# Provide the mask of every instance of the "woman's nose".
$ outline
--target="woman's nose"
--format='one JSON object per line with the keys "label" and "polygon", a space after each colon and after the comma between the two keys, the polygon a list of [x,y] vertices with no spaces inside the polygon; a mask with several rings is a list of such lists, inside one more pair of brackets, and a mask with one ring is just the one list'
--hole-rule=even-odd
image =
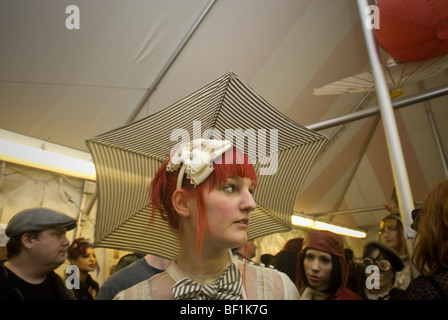
{"label": "woman's nose", "polygon": [[311,263],[311,269],[314,271],[318,271],[319,269],[319,263],[318,259],[313,259],[313,261]]}
{"label": "woman's nose", "polygon": [[256,207],[257,204],[256,203],[251,192],[248,190],[247,189],[244,193],[244,198],[242,203],[242,207],[244,211],[248,211],[249,212],[253,211]]}

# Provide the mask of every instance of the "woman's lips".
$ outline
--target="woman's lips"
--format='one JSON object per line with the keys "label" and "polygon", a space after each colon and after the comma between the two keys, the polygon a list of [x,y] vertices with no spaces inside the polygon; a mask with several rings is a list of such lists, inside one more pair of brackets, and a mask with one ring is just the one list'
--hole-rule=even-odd
{"label": "woman's lips", "polygon": [[242,227],[247,227],[248,223],[248,219],[240,219],[242,220],[238,220],[234,222],[236,224]]}
{"label": "woman's lips", "polygon": [[309,275],[308,278],[310,281],[314,281],[315,283],[315,281],[319,281],[320,278],[316,276],[312,275]]}

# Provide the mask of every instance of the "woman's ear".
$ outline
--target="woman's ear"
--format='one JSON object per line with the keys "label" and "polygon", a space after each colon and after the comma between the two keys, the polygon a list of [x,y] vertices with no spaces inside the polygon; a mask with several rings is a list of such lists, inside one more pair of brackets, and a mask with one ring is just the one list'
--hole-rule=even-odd
{"label": "woman's ear", "polygon": [[174,192],[172,196],[172,202],[174,210],[180,215],[187,218],[190,216],[190,209],[188,205],[187,196],[187,194],[185,190],[180,188],[175,191]]}

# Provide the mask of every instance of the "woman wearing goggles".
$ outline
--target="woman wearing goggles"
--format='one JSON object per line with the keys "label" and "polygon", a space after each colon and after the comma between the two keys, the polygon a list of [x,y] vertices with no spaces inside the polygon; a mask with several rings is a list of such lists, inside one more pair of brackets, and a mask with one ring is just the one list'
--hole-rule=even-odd
{"label": "woman wearing goggles", "polygon": [[373,241],[365,245],[363,256],[363,265],[365,269],[366,278],[364,294],[365,299],[372,300],[405,300],[405,291],[395,287],[396,272],[401,271],[404,266],[400,258],[392,248],[383,243],[377,241]]}

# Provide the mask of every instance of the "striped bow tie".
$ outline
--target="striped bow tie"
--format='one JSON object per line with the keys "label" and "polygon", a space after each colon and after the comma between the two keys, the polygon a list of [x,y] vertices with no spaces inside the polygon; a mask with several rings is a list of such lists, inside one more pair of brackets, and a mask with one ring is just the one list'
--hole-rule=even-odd
{"label": "striped bow tie", "polygon": [[177,282],[172,288],[172,292],[175,300],[242,300],[241,296],[242,280],[240,271],[233,263],[217,280],[215,283],[207,285],[200,284],[188,278],[185,278]]}

